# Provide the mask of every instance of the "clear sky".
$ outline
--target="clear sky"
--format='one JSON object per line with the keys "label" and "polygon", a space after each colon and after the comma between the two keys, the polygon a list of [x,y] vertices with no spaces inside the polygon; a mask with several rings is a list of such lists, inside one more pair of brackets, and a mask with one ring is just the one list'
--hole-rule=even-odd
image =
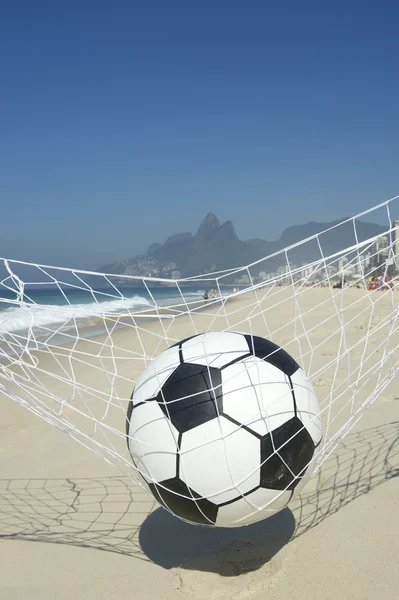
{"label": "clear sky", "polygon": [[285,227],[310,220],[325,221],[351,215],[399,193],[399,3],[395,0],[315,2],[158,1],[150,2],[87,0],[3,0],[0,5],[0,193],[1,213],[0,256],[89,269],[132,256],[170,234],[183,231],[194,231],[207,212],[215,212],[221,221],[231,219],[241,240],[253,237],[276,239]]}

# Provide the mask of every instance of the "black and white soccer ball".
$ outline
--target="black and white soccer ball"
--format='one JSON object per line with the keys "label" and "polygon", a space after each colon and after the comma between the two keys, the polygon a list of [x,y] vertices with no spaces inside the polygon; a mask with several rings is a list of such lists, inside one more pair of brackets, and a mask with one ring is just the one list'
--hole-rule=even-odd
{"label": "black and white soccer ball", "polygon": [[323,436],[318,402],[313,387],[295,360],[284,350],[264,338],[235,332],[209,332],[186,339],[166,350],[153,360],[138,379],[127,413],[127,436],[129,452],[143,483],[160,504],[185,521],[197,524],[226,527],[246,525],[268,517],[286,506],[302,481],[316,448]]}

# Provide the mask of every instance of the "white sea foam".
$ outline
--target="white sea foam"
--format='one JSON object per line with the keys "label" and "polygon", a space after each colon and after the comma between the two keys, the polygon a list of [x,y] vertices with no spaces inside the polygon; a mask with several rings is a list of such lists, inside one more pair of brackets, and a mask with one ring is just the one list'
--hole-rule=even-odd
{"label": "white sea foam", "polygon": [[144,310],[155,305],[148,300],[140,296],[133,296],[135,297],[125,299],[69,305],[49,305],[31,304],[23,306],[10,307],[0,312],[0,334],[13,332],[24,331],[32,327],[46,327],[67,325],[72,325],[74,320],[87,320],[100,318],[101,316],[121,314],[137,310]]}

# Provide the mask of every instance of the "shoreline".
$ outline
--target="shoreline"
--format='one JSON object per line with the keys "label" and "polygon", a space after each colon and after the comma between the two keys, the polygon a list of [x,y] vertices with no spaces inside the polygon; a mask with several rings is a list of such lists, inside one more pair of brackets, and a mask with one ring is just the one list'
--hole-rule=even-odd
{"label": "shoreline", "polygon": [[[213,318],[203,318],[215,311],[214,320],[221,323],[221,330],[231,328],[229,321],[224,318],[223,311],[228,304],[229,310],[234,304],[242,306],[246,298],[251,298],[248,304],[251,309],[257,304],[263,304],[281,294],[283,303],[294,298],[296,288],[291,286],[276,286],[273,294],[264,294],[264,298],[259,300],[258,295],[268,288],[263,288],[240,290],[234,294],[215,299],[192,301],[188,304],[183,303],[160,306],[156,308],[150,307],[143,310],[124,312],[76,319],[76,324],[61,327],[38,327],[37,343],[43,347],[60,348],[66,350],[74,344],[88,342],[100,343],[107,338],[119,339],[123,332],[141,332],[145,333],[159,329],[163,330],[162,321],[166,324],[170,323],[172,331],[176,329],[175,324],[179,323],[183,325],[185,321],[193,319],[198,315],[206,327]],[[14,347],[18,347],[24,354],[27,329],[19,332],[2,333]],[[360,299],[366,297],[370,292],[361,287],[348,287],[346,288],[331,288],[336,296],[340,296],[343,291]],[[313,286],[311,287],[302,287],[302,294],[319,292],[321,296],[326,295],[326,291],[331,289],[327,286]],[[43,352],[43,348],[38,349],[32,340],[33,345],[29,350],[33,354],[37,351]],[[382,295],[390,290],[374,290],[372,294]],[[0,364],[6,364],[7,357],[0,353]],[[243,316],[245,312],[245,308],[238,311],[245,321],[249,315]],[[0,350],[6,348],[6,342],[0,339]],[[274,311],[279,305],[273,305]],[[176,338],[173,343],[180,340]],[[397,292],[396,287],[392,292]],[[169,330],[169,325],[164,328]]]}

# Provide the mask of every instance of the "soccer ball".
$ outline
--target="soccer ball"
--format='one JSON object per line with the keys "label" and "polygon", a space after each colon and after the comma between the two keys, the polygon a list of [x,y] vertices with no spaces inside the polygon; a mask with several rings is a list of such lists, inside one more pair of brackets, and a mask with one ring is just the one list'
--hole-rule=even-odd
{"label": "soccer ball", "polygon": [[138,379],[127,412],[127,439],[129,451],[142,483],[153,495],[160,504],[185,521],[197,524],[226,527],[246,525],[268,517],[287,505],[300,484],[322,436],[320,410],[313,387],[298,364],[287,352],[266,339],[248,334],[229,332],[210,332],[188,338],[170,347],[153,360]]}

